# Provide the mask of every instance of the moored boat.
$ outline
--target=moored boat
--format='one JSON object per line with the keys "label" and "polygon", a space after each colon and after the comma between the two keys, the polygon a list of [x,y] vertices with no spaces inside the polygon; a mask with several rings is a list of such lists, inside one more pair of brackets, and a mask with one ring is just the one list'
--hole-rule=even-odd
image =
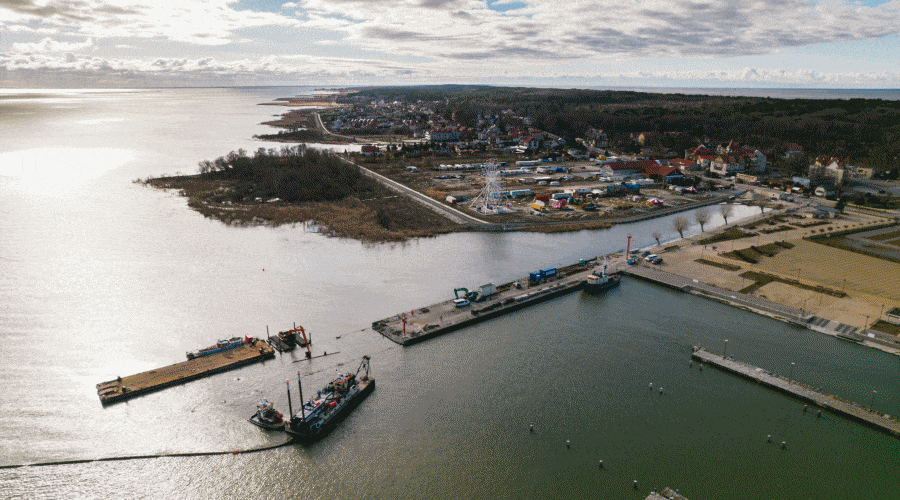
{"label": "moored boat", "polygon": [[616,287],[621,283],[619,277],[614,275],[612,276],[606,274],[607,263],[605,261],[599,274],[595,272],[588,276],[585,283],[584,290],[589,293],[601,293]]}
{"label": "moored boat", "polygon": [[281,413],[274,409],[274,405],[263,398],[257,405],[257,410],[249,419],[250,422],[260,427],[267,429],[281,429],[284,425],[284,421]]}
{"label": "moored boat", "polygon": [[219,340],[215,345],[209,347],[186,353],[187,359],[189,360],[204,356],[236,348],[253,341],[254,339],[248,336],[243,338],[239,337],[234,337],[230,339]]}
{"label": "moored boat", "polygon": [[[363,360],[355,373],[342,373],[330,382],[311,399],[304,401],[302,389],[300,385],[301,406],[299,412],[294,413],[285,427],[285,431],[297,441],[303,444],[310,444],[324,437],[374,390],[375,380],[370,376],[369,369],[370,356],[363,356]],[[298,372],[298,386],[300,381],[300,377]]]}

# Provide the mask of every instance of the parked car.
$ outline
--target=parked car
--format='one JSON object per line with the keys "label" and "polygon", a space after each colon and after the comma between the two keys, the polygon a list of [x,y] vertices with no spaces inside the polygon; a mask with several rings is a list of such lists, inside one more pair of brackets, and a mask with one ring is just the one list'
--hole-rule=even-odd
{"label": "parked car", "polygon": [[456,299],[453,301],[455,306],[458,308],[461,308],[469,305],[470,304],[469,300],[461,298],[460,299]]}

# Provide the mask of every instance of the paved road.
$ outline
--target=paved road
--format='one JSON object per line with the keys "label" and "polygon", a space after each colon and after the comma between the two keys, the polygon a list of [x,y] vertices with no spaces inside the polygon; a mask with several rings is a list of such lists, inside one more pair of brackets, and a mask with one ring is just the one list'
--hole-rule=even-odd
{"label": "paved road", "polygon": [[375,172],[360,166],[344,158],[340,158],[344,161],[359,168],[364,174],[377,180],[392,189],[406,195],[429,208],[457,223],[462,224],[469,224],[482,225],[488,223],[477,218],[464,213],[443,203],[437,201],[419,192]]}

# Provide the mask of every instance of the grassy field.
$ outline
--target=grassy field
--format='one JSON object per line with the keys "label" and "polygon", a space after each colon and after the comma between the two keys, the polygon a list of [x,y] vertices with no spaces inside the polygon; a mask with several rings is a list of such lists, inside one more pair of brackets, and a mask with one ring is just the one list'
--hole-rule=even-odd
{"label": "grassy field", "polygon": [[802,281],[813,281],[827,287],[846,291],[852,296],[854,291],[900,301],[900,289],[897,285],[897,280],[900,275],[900,264],[804,240],[796,240],[794,248],[783,250],[773,257],[760,259],[756,266],[764,270]]}

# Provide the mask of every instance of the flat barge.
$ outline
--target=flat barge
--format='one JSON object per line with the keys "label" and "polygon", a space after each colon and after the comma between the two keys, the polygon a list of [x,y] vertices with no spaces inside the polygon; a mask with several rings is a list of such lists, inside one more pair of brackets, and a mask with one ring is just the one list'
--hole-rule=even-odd
{"label": "flat barge", "polygon": [[97,384],[97,392],[103,405],[115,403],[218,373],[275,357],[275,351],[263,340],[255,339],[242,346],[207,355],[196,357],[187,361]]}
{"label": "flat barge", "polygon": [[[558,297],[581,290],[592,272],[592,268],[597,262],[593,260],[581,262],[559,269],[554,277],[535,282],[528,278],[495,287],[496,291],[482,300],[459,306],[455,300],[450,300],[377,321],[372,324],[373,330],[401,346],[408,346],[518,310]],[[616,259],[625,261],[620,256]]]}
{"label": "flat barge", "polygon": [[779,392],[790,395],[819,407],[833,412],[868,426],[900,438],[900,420],[891,416],[859,405],[830,394],[824,393],[809,386],[766,371],[761,368],[715,354],[700,348],[694,348],[693,358],[728,372],[753,381]]}

